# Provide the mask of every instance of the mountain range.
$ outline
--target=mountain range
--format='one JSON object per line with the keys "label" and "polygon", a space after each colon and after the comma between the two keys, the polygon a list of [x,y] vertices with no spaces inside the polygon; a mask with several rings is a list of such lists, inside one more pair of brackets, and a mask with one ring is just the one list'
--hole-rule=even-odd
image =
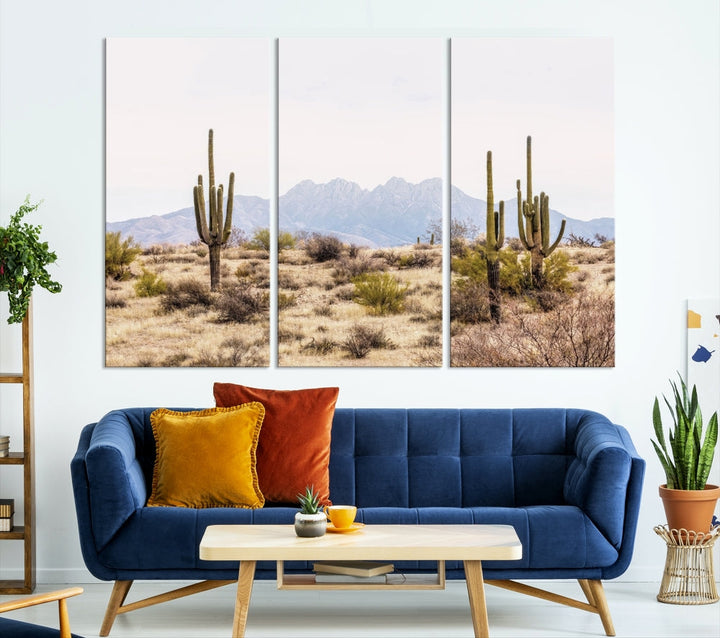
{"label": "mountain range", "polygon": [[[440,225],[442,217],[442,179],[433,177],[414,185],[399,177],[395,177],[369,191],[353,182],[337,178],[321,185],[305,179],[279,197],[279,227],[281,231],[332,233],[345,242],[368,247],[385,247],[414,244],[418,238],[427,239],[430,224]],[[132,236],[137,243],[144,246],[156,244],[187,244],[197,239],[194,209],[189,207],[168,213],[107,223],[106,230],[110,233],[120,231],[123,237]],[[233,207],[233,225],[251,235],[256,229],[269,227],[269,200],[254,196],[235,195]],[[551,209],[550,214],[551,237],[556,237],[562,219],[566,220],[565,238],[572,234],[591,239],[597,234],[614,240],[614,218],[606,217],[585,221],[571,218]],[[451,214],[453,219],[474,225],[483,233],[485,228],[486,201],[469,196],[454,185],[451,189]],[[506,220],[505,227],[507,237],[518,236],[516,224],[517,199],[505,201]]]}

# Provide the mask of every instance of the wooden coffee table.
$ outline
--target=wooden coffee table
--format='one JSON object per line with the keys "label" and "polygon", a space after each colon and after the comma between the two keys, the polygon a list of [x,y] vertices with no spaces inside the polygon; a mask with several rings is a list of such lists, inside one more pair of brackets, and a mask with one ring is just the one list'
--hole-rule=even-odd
{"label": "wooden coffee table", "polygon": [[[318,538],[298,538],[292,525],[219,525],[208,527],[200,543],[200,559],[213,561],[240,560],[232,637],[239,638],[244,635],[257,560],[277,561],[277,581],[279,589],[442,589],[445,585],[444,560],[463,560],[475,637],[488,637],[488,625],[481,560],[516,560],[522,558],[522,546],[512,526],[499,525],[367,525],[359,531],[350,533],[330,533]],[[388,583],[315,583],[314,575],[285,575],[283,564],[287,560],[331,561],[336,560],[372,560],[376,561],[433,560],[438,562],[438,573],[431,575],[410,575],[396,583],[390,578]]]}

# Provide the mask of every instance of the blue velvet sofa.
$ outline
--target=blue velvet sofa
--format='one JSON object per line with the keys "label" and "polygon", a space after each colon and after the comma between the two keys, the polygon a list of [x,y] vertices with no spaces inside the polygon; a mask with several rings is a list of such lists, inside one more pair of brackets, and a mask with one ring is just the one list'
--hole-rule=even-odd
{"label": "blue velvet sofa", "polygon": [[[357,520],[369,524],[509,524],[515,528],[524,548],[520,561],[488,561],[483,566],[484,577],[490,583],[599,613],[608,636],[614,633],[601,582],[621,575],[631,562],[645,466],[625,429],[597,413],[579,409],[336,409],[332,426],[330,465],[330,495],[333,502],[358,505]],[[297,508],[277,506],[256,509],[145,507],[152,481],[155,446],[150,420],[151,408],[116,410],[83,429],[71,469],[81,548],[86,566],[97,579],[116,582],[100,635],[108,635],[116,614],[236,580],[238,564],[200,561],[197,547],[208,524],[291,524]],[[153,600],[124,604],[132,580],[204,580]],[[566,598],[537,589],[515,579],[578,579],[588,602]],[[420,562],[395,565],[402,572],[433,571],[436,566]],[[259,562],[255,578],[275,578],[275,564]],[[446,563],[447,578],[464,578],[462,563]],[[309,571],[307,563],[288,563],[285,571]]]}

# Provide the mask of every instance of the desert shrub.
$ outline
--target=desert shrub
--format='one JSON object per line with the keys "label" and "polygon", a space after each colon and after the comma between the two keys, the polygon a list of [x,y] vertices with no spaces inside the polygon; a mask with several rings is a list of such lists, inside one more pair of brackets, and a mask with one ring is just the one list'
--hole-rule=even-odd
{"label": "desert shrub", "polygon": [[490,315],[487,285],[470,279],[456,280],[451,287],[450,298],[450,312],[451,320],[472,324],[490,320]]}
{"label": "desert shrub", "polygon": [[137,297],[151,297],[161,295],[166,291],[167,285],[165,281],[156,273],[143,268],[143,272],[139,279],[134,286]]}
{"label": "desert shrub", "polygon": [[374,258],[383,260],[386,264],[386,265],[391,267],[395,266],[400,262],[401,256],[399,252],[395,250],[391,249],[380,249],[373,252],[372,257]]}
{"label": "desert shrub", "polygon": [[278,286],[280,289],[291,290],[300,290],[303,286],[302,281],[291,272],[291,271],[280,268],[278,271]]}
{"label": "desert shrub", "polygon": [[528,367],[609,367],[614,365],[615,309],[613,296],[579,293],[546,314],[527,314],[517,303],[506,308],[506,321],[499,325],[474,326],[453,338],[451,365],[456,366],[489,367],[517,366]]}
{"label": "desert shrub", "polygon": [[236,226],[232,226],[231,229],[230,235],[223,247],[225,249],[234,248],[238,248],[242,246],[248,242],[248,237],[246,232],[242,229]]}
{"label": "desert shrub", "polygon": [[256,230],[255,230],[250,241],[246,243],[248,247],[255,250],[261,250],[269,252],[270,248],[270,228],[261,228]]}
{"label": "desert shrub", "polygon": [[334,285],[338,285],[347,283],[353,280],[354,278],[370,272],[382,270],[382,267],[377,260],[365,255],[358,255],[354,257],[347,257],[343,256],[338,259],[332,274]]}
{"label": "desert shrub", "polygon": [[327,337],[312,337],[310,342],[304,345],[300,348],[301,352],[320,355],[326,355],[331,353],[336,348],[337,344]]}
{"label": "desert shrub", "polygon": [[569,274],[578,270],[578,267],[570,263],[569,255],[564,251],[557,250],[544,260],[543,267],[543,275],[546,289],[567,293],[572,292],[572,283],[569,279]]}
{"label": "desert shrub", "polygon": [[324,235],[317,233],[313,233],[305,242],[304,248],[307,255],[316,262],[324,262],[336,259],[340,256],[343,246],[342,242],[336,237],[331,235]]}
{"label": "desert shrub", "polygon": [[397,265],[401,268],[430,268],[439,264],[439,260],[437,254],[430,251],[428,246],[424,250],[417,246],[414,251],[401,256]]}
{"label": "desert shrub", "polygon": [[297,305],[297,295],[280,292],[278,294],[278,310],[283,310],[288,308]]}
{"label": "desert shrub", "polygon": [[524,252],[525,248],[520,238],[518,237],[511,237],[506,240],[507,247],[511,249],[516,252]]}
{"label": "desert shrub", "polygon": [[334,288],[334,295],[336,300],[341,301],[353,301],[355,297],[355,287],[352,283],[345,285],[340,285]]}
{"label": "desert shrub", "polygon": [[281,250],[292,249],[296,247],[296,241],[294,235],[288,231],[279,231],[278,238],[278,250],[283,251]]}
{"label": "desert shrub", "polygon": [[206,349],[202,351],[191,361],[186,365],[197,367],[253,367],[266,365],[266,355],[267,345],[263,342],[249,342],[239,337],[232,337],[222,342],[219,349],[211,352]]}
{"label": "desert shrub", "polygon": [[269,294],[254,290],[249,284],[236,284],[223,287],[216,304],[220,321],[227,322],[247,323],[253,320],[259,315],[266,313],[269,308]]}
{"label": "desert shrub", "polygon": [[162,361],[160,365],[162,367],[181,367],[188,359],[190,355],[186,352],[174,352],[166,356]]}
{"label": "desert shrub", "polygon": [[137,256],[142,252],[142,248],[136,244],[132,236],[129,236],[123,240],[120,231],[116,232],[107,232],[105,242],[105,271],[106,277],[111,277],[116,280],[126,280],[131,277],[130,266]]}
{"label": "desert shrub", "polygon": [[417,345],[423,348],[430,348],[439,347],[441,344],[441,339],[439,334],[433,333],[429,333],[421,336],[418,340]]}
{"label": "desert shrub", "polygon": [[545,289],[540,290],[532,290],[527,293],[524,298],[531,312],[548,312],[556,308],[567,301],[567,295],[559,291]]}
{"label": "desert shrub", "polygon": [[[261,228],[254,231],[252,238],[245,244],[250,248],[254,250],[261,250],[266,252],[270,252],[271,241],[270,228]],[[278,235],[278,249],[281,250],[294,248],[296,243],[294,235],[287,231],[280,231]]]}
{"label": "desert shrub", "polygon": [[191,253],[178,253],[169,255],[166,259],[168,263],[191,264],[197,263],[199,259],[203,259],[207,254],[207,250],[204,248],[199,248]]}
{"label": "desert shrub", "polygon": [[[529,252],[519,258],[517,253],[512,248],[505,248],[499,251],[500,266],[500,290],[518,295],[530,288],[531,282]],[[476,244],[475,248],[467,248],[462,255],[454,258],[452,262],[452,271],[478,284],[487,284],[487,263],[484,248]]]}
{"label": "desert shrub", "polygon": [[408,284],[402,284],[399,279],[388,273],[368,273],[354,279],[355,290],[354,302],[367,307],[370,313],[376,315],[396,314],[403,311],[405,296],[408,288]]}
{"label": "desert shrub", "polygon": [[105,301],[105,308],[123,308],[127,306],[127,302],[125,298],[121,295],[116,293],[106,292]]}
{"label": "desert shrub", "polygon": [[595,246],[595,240],[587,238],[583,236],[579,236],[572,233],[570,233],[566,239],[565,244],[572,247],[591,247]]}
{"label": "desert shrub", "polygon": [[161,302],[161,308],[166,312],[170,312],[174,310],[182,310],[193,306],[210,307],[213,302],[213,296],[208,286],[197,279],[187,278],[174,283],[168,284]]}
{"label": "desert shrub", "polygon": [[392,349],[396,347],[391,340],[387,338],[382,327],[378,328],[374,328],[356,323],[350,330],[342,345],[345,350],[347,350],[350,357],[358,359],[364,358],[373,349]]}

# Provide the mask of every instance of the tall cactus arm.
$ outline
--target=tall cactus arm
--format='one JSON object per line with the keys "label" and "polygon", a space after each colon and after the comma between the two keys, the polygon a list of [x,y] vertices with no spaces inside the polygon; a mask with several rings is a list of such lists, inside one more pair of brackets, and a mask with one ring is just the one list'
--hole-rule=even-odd
{"label": "tall cactus arm", "polygon": [[[532,239],[531,228],[529,224],[529,219],[524,213],[524,203],[522,197],[521,182],[518,178],[516,182],[517,192],[518,228],[520,239],[526,250],[530,250],[533,246]],[[526,232],[525,230],[526,222],[528,227]]]}
{"label": "tall cactus arm", "polygon": [[486,242],[487,248],[491,251],[495,249],[496,238],[495,233],[494,204],[493,178],[492,173],[492,152],[487,150],[486,159]]}
{"label": "tall cactus arm", "polygon": [[527,136],[526,143],[526,180],[527,195],[526,199],[529,203],[533,201],[532,190],[532,163],[531,140],[531,136]]}
{"label": "tall cactus arm", "polygon": [[205,243],[209,243],[209,235],[206,218],[204,193],[202,175],[198,175],[198,184],[193,188],[193,192],[195,215],[197,230],[199,238]]}
{"label": "tall cactus arm", "polygon": [[234,198],[234,186],[235,176],[234,172],[231,172],[229,178],[227,209],[223,231],[222,239],[222,243],[226,243],[230,236],[232,228],[232,217]]}
{"label": "tall cactus arm", "polygon": [[214,157],[213,137],[214,137],[213,129],[209,129],[208,140],[208,154],[209,176],[209,185],[212,189],[215,185]]}
{"label": "tall cactus arm", "polygon": [[215,211],[215,215],[212,221],[212,235],[213,239],[217,239],[220,235],[222,223],[224,187],[221,183],[217,189],[216,194],[217,202]]}
{"label": "tall cactus arm", "polygon": [[496,221],[496,225],[498,229],[496,240],[496,245],[498,250],[502,248],[505,240],[504,219],[504,201],[500,201],[499,205],[499,209],[498,218]]}
{"label": "tall cactus arm", "polygon": [[494,252],[500,249],[504,242],[504,200],[499,203],[499,213],[495,213],[494,208],[494,198],[492,168],[492,152],[488,150],[486,164],[487,181],[486,236],[486,245],[489,252]]}
{"label": "tall cactus arm", "polygon": [[553,252],[560,242],[563,236],[566,224],[566,220],[562,219],[560,229],[557,237],[555,241],[552,245],[549,245],[550,230],[549,209],[549,196],[544,193],[541,193],[540,200],[541,226],[543,253],[546,258]]}

